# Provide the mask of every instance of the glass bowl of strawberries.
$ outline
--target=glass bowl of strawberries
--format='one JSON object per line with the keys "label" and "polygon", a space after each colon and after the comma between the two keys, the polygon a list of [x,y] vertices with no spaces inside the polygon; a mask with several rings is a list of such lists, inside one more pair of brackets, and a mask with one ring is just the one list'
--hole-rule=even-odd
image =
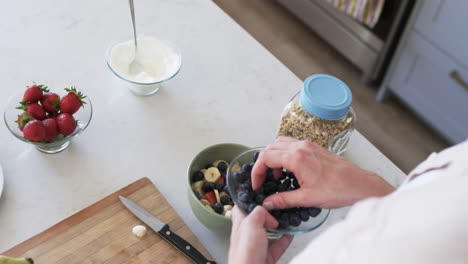
{"label": "glass bowl of strawberries", "polygon": [[16,94],[11,97],[8,102],[4,114],[4,121],[7,127],[13,135],[22,141],[35,145],[37,149],[45,153],[57,153],[67,148],[73,138],[83,132],[89,124],[92,118],[92,104],[88,97],[81,91],[75,87],[66,88],[56,92],[50,91],[48,86],[34,84],[27,87],[25,91]]}

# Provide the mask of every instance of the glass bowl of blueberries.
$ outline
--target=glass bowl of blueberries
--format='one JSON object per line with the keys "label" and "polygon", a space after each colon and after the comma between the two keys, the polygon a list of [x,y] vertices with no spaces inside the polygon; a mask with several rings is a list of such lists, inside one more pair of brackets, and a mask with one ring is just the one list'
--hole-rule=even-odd
{"label": "glass bowl of blueberries", "polygon": [[[298,181],[292,172],[283,169],[282,174],[279,178],[275,178],[272,169],[267,169],[265,181],[259,189],[254,191],[252,188],[251,176],[251,172],[260,152],[265,148],[257,147],[248,150],[238,155],[230,164],[227,171],[227,184],[230,195],[235,204],[243,213],[247,215],[257,206],[262,204],[266,197],[275,193],[292,191],[300,188]],[[284,234],[294,235],[309,232],[317,228],[325,222],[331,210],[314,207],[304,208],[300,207],[298,208],[291,208],[280,210],[273,210],[269,212],[279,223],[278,229],[268,229],[269,238],[273,239],[281,237]]]}

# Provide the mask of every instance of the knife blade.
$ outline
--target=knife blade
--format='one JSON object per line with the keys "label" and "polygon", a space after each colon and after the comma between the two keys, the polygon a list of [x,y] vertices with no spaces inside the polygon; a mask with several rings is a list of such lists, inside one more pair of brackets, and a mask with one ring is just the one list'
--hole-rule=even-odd
{"label": "knife blade", "polygon": [[216,262],[208,260],[194,247],[184,239],[180,237],[170,229],[169,225],[163,222],[153,215],[141,207],[125,197],[119,196],[119,198],[125,207],[137,217],[178,250],[192,261],[198,264],[216,264]]}

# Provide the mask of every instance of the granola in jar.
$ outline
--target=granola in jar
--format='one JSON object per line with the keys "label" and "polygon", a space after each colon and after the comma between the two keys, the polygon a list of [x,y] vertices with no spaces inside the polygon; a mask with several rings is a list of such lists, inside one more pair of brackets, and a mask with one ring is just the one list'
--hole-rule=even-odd
{"label": "granola in jar", "polygon": [[277,135],[293,137],[302,140],[309,140],[337,154],[341,154],[345,151],[356,121],[356,116],[350,105],[352,100],[352,96],[350,90],[343,82],[336,78],[328,75],[319,74],[309,77],[304,83],[304,87],[288,104],[285,108],[282,115]]}

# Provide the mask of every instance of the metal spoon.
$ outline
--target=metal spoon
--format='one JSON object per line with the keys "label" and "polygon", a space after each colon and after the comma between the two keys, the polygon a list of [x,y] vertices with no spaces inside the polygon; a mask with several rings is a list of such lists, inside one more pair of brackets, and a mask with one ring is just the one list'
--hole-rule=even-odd
{"label": "metal spoon", "polygon": [[133,29],[134,36],[135,52],[135,56],[129,66],[129,71],[131,75],[136,75],[142,72],[143,72],[143,67],[138,60],[138,46],[136,28],[135,17],[134,6],[134,2],[133,0],[129,0],[129,2],[131,14]]}

